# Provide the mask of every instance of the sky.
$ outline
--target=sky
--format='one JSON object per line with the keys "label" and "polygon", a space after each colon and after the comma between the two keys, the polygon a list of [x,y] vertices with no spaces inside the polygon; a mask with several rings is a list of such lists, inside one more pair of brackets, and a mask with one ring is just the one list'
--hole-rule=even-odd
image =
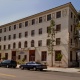
{"label": "sky", "polygon": [[30,16],[38,13],[41,12],[48,10],[52,8],[54,8],[61,5],[65,4],[69,2],[71,2],[77,11],[79,11],[80,9],[80,0],[0,0],[0,25],[2,25],[18,20],[24,18],[28,16]]}

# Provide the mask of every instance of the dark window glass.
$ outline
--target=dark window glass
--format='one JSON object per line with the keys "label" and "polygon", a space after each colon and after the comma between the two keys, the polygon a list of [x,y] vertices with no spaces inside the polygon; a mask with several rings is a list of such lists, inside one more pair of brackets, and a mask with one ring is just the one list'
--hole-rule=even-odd
{"label": "dark window glass", "polygon": [[16,29],[16,25],[14,25],[14,31]]}
{"label": "dark window glass", "polygon": [[39,34],[42,34],[42,28],[39,29]]}
{"label": "dark window glass", "polygon": [[27,55],[24,55],[24,60],[28,59],[27,58]]}
{"label": "dark window glass", "polygon": [[28,21],[25,22],[25,27],[29,26],[28,25]]}
{"label": "dark window glass", "polygon": [[34,36],[35,34],[35,30],[32,30],[31,32],[31,36]]}
{"label": "dark window glass", "polygon": [[4,32],[6,32],[6,28],[4,28]]}
{"label": "dark window glass", "polygon": [[27,41],[24,42],[24,47],[27,47]]}
{"label": "dark window glass", "polygon": [[4,51],[6,49],[6,45],[4,45]]}
{"label": "dark window glass", "polygon": [[18,48],[21,48],[21,42],[18,43]]}
{"label": "dark window glass", "polygon": [[72,51],[70,51],[70,62],[72,62]]}
{"label": "dark window glass", "polygon": [[8,53],[5,53],[5,58],[7,61],[8,57]]}
{"label": "dark window glass", "polygon": [[11,35],[9,35],[8,38],[8,40],[11,40]]}
{"label": "dark window glass", "polygon": [[57,11],[59,12],[56,12],[56,18],[60,18],[61,16],[61,11]]}
{"label": "dark window glass", "polygon": [[47,33],[51,33],[51,28],[49,27],[47,27]]}
{"label": "dark window glass", "polygon": [[6,41],[6,36],[4,36],[4,41]]}
{"label": "dark window glass", "polygon": [[1,49],[1,44],[0,46],[0,51]]}
{"label": "dark window glass", "polygon": [[2,33],[2,29],[0,29],[0,33]]}
{"label": "dark window glass", "polygon": [[13,34],[13,39],[16,39],[16,34]]}
{"label": "dark window glass", "polygon": [[16,47],[16,43],[13,43],[13,49],[17,48]]}
{"label": "dark window glass", "polygon": [[22,28],[22,23],[19,23],[19,28]]}
{"label": "dark window glass", "polygon": [[60,45],[60,38],[56,38],[56,45]]}
{"label": "dark window glass", "polygon": [[34,40],[32,40],[31,43],[31,47],[34,47]]}
{"label": "dark window glass", "polygon": [[51,14],[50,14],[48,15],[47,16],[47,21],[51,20]]}
{"label": "dark window glass", "polygon": [[0,54],[0,61],[1,59],[1,52]]}
{"label": "dark window glass", "polygon": [[29,36],[28,35],[28,31],[25,32],[25,37]]}
{"label": "dark window glass", "polygon": [[42,46],[42,40],[39,40],[38,42],[38,46]]}
{"label": "dark window glass", "polygon": [[11,45],[10,47],[10,43],[8,46],[8,49],[10,49]]}
{"label": "dark window glass", "polygon": [[72,31],[72,24],[71,26],[71,33]]}
{"label": "dark window glass", "polygon": [[42,17],[39,17],[39,23],[42,23]]}
{"label": "dark window glass", "polygon": [[73,18],[73,13],[71,11],[71,18]]}
{"label": "dark window glass", "polygon": [[9,26],[9,31],[11,31],[11,26]]}
{"label": "dark window glass", "polygon": [[47,59],[47,52],[46,51],[42,51],[41,54],[41,59],[42,61],[46,61]]}
{"label": "dark window glass", "polygon": [[0,36],[0,40],[1,42],[1,38]]}
{"label": "dark window glass", "polygon": [[49,46],[50,44],[50,39],[47,39],[46,45]]}
{"label": "dark window glass", "polygon": [[58,55],[61,55],[61,51],[55,51],[55,61],[62,61],[58,59]]}
{"label": "dark window glass", "polygon": [[20,32],[19,34],[19,38],[23,37],[22,36]]}
{"label": "dark window glass", "polygon": [[61,31],[61,24],[57,24],[59,25],[56,25],[56,31]]}
{"label": "dark window glass", "polygon": [[32,25],[36,24],[35,23],[35,19],[32,20]]}
{"label": "dark window glass", "polygon": [[19,61],[21,58],[21,56],[19,54],[18,57]]}
{"label": "dark window glass", "polygon": [[71,40],[71,46],[72,44],[72,38]]}

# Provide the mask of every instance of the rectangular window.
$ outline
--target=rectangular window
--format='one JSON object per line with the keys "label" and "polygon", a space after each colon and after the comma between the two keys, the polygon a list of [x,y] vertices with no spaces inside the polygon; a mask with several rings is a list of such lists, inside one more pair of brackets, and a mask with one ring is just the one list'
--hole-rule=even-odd
{"label": "rectangular window", "polygon": [[61,24],[57,24],[59,25],[56,25],[56,31],[61,31]]}
{"label": "rectangular window", "polygon": [[8,46],[8,49],[10,49],[10,43]]}
{"label": "rectangular window", "polygon": [[6,36],[4,36],[4,41],[6,41]]}
{"label": "rectangular window", "polygon": [[19,61],[21,58],[21,56],[19,54],[18,57]]}
{"label": "rectangular window", "polygon": [[0,46],[0,51],[1,49],[1,44]]}
{"label": "rectangular window", "polygon": [[28,21],[25,22],[25,27],[29,26],[28,25]]}
{"label": "rectangular window", "polygon": [[46,51],[42,51],[41,54],[41,59],[42,61],[46,61],[47,59],[47,52]]}
{"label": "rectangular window", "polygon": [[23,37],[22,36],[20,32],[19,34],[19,38]]}
{"label": "rectangular window", "polygon": [[56,45],[60,45],[60,38],[56,38]]}
{"label": "rectangular window", "polygon": [[25,37],[28,37],[28,31],[25,32]]}
{"label": "rectangular window", "polygon": [[1,36],[0,38],[0,43],[1,41]]}
{"label": "rectangular window", "polygon": [[72,38],[71,40],[71,46],[72,44]]}
{"label": "rectangular window", "polygon": [[16,39],[16,34],[13,34],[13,39]]}
{"label": "rectangular window", "polygon": [[6,28],[4,28],[4,32],[6,32]]}
{"label": "rectangular window", "polygon": [[9,35],[8,38],[8,40],[11,40],[11,35]]}
{"label": "rectangular window", "polygon": [[70,51],[70,62],[72,62],[72,51]]}
{"label": "rectangular window", "polygon": [[60,18],[61,16],[61,11],[57,11],[59,12],[56,12],[56,18]]}
{"label": "rectangular window", "polygon": [[16,25],[14,25],[14,31],[16,29]]}
{"label": "rectangular window", "polygon": [[11,26],[9,26],[9,31],[11,31]]}
{"label": "rectangular window", "polygon": [[39,40],[38,42],[38,46],[42,46],[42,40]]}
{"label": "rectangular window", "polygon": [[19,23],[19,28],[22,28],[22,23]]}
{"label": "rectangular window", "polygon": [[50,14],[48,15],[47,16],[47,21],[51,20],[51,14]]}
{"label": "rectangular window", "polygon": [[51,33],[51,28],[49,27],[47,27],[47,33]]}
{"label": "rectangular window", "polygon": [[2,29],[0,29],[0,33],[2,33]]}
{"label": "rectangular window", "polygon": [[73,13],[71,11],[71,18],[73,18]]}
{"label": "rectangular window", "polygon": [[32,20],[32,25],[36,24],[35,23],[35,19]]}
{"label": "rectangular window", "polygon": [[71,26],[71,33],[72,31],[72,24]]}
{"label": "rectangular window", "polygon": [[39,29],[39,34],[42,34],[42,28]]}
{"label": "rectangular window", "polygon": [[0,54],[0,61],[1,59],[1,52]]}
{"label": "rectangular window", "polygon": [[42,17],[39,17],[39,23],[42,23]]}
{"label": "rectangular window", "polygon": [[24,60],[28,59],[27,58],[27,55],[24,55]]}
{"label": "rectangular window", "polygon": [[55,51],[55,61],[60,61],[62,60],[58,59],[58,56],[61,55],[61,50],[57,51]]}
{"label": "rectangular window", "polygon": [[48,47],[50,44],[50,39],[47,39],[46,44]]}
{"label": "rectangular window", "polygon": [[6,45],[4,45],[4,51],[6,49]]}
{"label": "rectangular window", "polygon": [[5,58],[7,61],[8,57],[8,53],[5,53]]}
{"label": "rectangular window", "polygon": [[35,30],[32,30],[31,32],[31,36],[34,36],[35,34]]}

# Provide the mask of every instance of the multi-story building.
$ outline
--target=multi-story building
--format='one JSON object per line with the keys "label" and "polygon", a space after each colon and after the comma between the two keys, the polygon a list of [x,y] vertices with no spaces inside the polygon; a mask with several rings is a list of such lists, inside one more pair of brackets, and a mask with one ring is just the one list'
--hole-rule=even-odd
{"label": "multi-story building", "polygon": [[75,48],[74,50],[75,43],[74,36],[74,32],[75,26],[77,22],[77,12],[71,3],[67,3],[67,4],[62,5],[51,9],[34,15],[12,22],[0,26],[0,60],[3,57],[7,58],[5,59],[9,59],[20,60],[25,59],[26,62],[31,61],[36,61],[47,62],[48,65],[51,65],[51,56],[52,55],[48,54],[48,49],[47,47],[49,39],[47,32],[48,32],[48,26],[50,26],[50,21],[52,18],[55,22],[55,28],[57,32],[55,36],[55,44],[53,53],[53,62],[54,66],[59,66],[59,62],[57,58],[56,58],[58,53],[61,53],[63,56],[61,62],[60,60],[60,65],[63,67],[67,67],[72,65],[72,61],[75,60],[77,61],[77,52]]}

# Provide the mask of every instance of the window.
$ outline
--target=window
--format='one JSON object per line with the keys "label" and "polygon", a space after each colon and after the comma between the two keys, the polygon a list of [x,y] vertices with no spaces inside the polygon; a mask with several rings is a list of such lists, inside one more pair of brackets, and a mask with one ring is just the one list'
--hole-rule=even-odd
{"label": "window", "polygon": [[24,47],[27,47],[27,41],[24,42]]}
{"label": "window", "polygon": [[72,31],[72,24],[71,26],[71,33]]}
{"label": "window", "polygon": [[35,30],[32,30],[31,32],[31,36],[34,36],[35,34]]}
{"label": "window", "polygon": [[72,38],[71,40],[71,46],[72,44]]}
{"label": "window", "polygon": [[48,47],[50,44],[50,39],[47,39],[46,44]]}
{"label": "window", "polygon": [[21,56],[19,54],[18,57],[19,61],[21,58]]}
{"label": "window", "polygon": [[2,29],[0,29],[0,33],[2,33]]}
{"label": "window", "polygon": [[39,17],[39,23],[42,23],[42,17]]}
{"label": "window", "polygon": [[47,21],[51,20],[51,14],[50,14],[48,15],[47,16]]}
{"label": "window", "polygon": [[32,40],[31,43],[31,47],[34,47],[34,40]]}
{"label": "window", "polygon": [[16,39],[16,34],[13,34],[13,39]]}
{"label": "window", "polygon": [[46,61],[47,59],[47,52],[46,51],[42,51],[41,54],[41,59],[42,61]]}
{"label": "window", "polygon": [[6,41],[6,36],[4,36],[4,41]]}
{"label": "window", "polygon": [[49,27],[47,27],[47,33],[49,33],[50,32],[51,34],[51,28]]}
{"label": "window", "polygon": [[14,31],[16,29],[16,25],[14,25]]}
{"label": "window", "polygon": [[8,57],[8,53],[5,53],[5,58],[7,61]]}
{"label": "window", "polygon": [[42,40],[39,40],[38,42],[38,46],[42,46]]}
{"label": "window", "polygon": [[42,34],[42,28],[39,29],[39,34]]}
{"label": "window", "polygon": [[6,28],[4,28],[4,32],[6,32]]}
{"label": "window", "polygon": [[59,12],[56,12],[56,18],[60,18],[61,16],[61,11],[57,11]]}
{"label": "window", "polygon": [[28,35],[28,31],[25,32],[25,37],[29,36]]}
{"label": "window", "polygon": [[0,61],[1,59],[1,52],[0,54]]}
{"label": "window", "polygon": [[1,38],[0,36],[0,40],[1,42]]}
{"label": "window", "polygon": [[19,28],[22,28],[22,23],[19,23]]}
{"label": "window", "polygon": [[0,46],[0,51],[1,49],[1,44]]}
{"label": "window", "polygon": [[57,51],[55,51],[55,61],[62,61],[58,59],[58,56],[61,55],[61,50]]}
{"label": "window", "polygon": [[8,38],[8,40],[11,40],[11,35],[9,35]]}
{"label": "window", "polygon": [[17,48],[16,47],[16,43],[14,41],[13,45],[13,49]]}
{"label": "window", "polygon": [[10,47],[10,43],[8,46],[8,49],[10,49],[11,45]]}
{"label": "window", "polygon": [[20,32],[19,34],[19,38],[23,37],[22,36]]}
{"label": "window", "polygon": [[56,45],[60,45],[60,38],[56,38]]}
{"label": "window", "polygon": [[6,49],[6,45],[4,45],[4,51]]}
{"label": "window", "polygon": [[73,13],[71,11],[71,19],[73,17]]}
{"label": "window", "polygon": [[21,48],[21,42],[18,43],[18,48]]}
{"label": "window", "polygon": [[70,62],[72,62],[72,51],[70,51]]}
{"label": "window", "polygon": [[11,31],[11,26],[9,26],[9,31]]}
{"label": "window", "polygon": [[59,25],[56,25],[56,31],[61,31],[61,24],[57,24]]}
{"label": "window", "polygon": [[25,22],[25,27],[29,26],[28,25],[28,21]]}
{"label": "window", "polygon": [[36,24],[35,23],[35,19],[32,20],[32,25]]}
{"label": "window", "polygon": [[24,60],[28,59],[27,58],[27,55],[24,55]]}

